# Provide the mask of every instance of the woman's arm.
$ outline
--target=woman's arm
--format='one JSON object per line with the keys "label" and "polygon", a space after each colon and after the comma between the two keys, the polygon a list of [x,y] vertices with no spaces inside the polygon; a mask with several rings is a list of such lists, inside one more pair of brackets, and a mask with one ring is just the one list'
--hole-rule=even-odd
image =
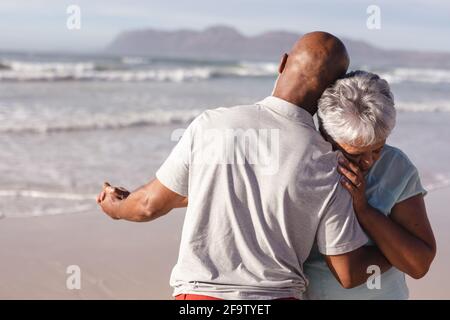
{"label": "woman's arm", "polygon": [[374,241],[382,252],[392,265],[416,279],[423,277],[427,272],[436,254],[436,242],[428,219],[423,197],[421,194],[412,197],[396,204],[393,208],[389,217],[386,216],[368,204],[365,195],[365,180],[357,167],[350,162],[344,160],[338,170],[347,178],[343,182],[344,187],[352,194],[355,212],[360,223],[363,228]]}
{"label": "woman's arm", "polygon": [[427,217],[426,211],[422,195],[416,195],[395,205],[389,217],[387,217],[369,205],[365,211],[357,213],[358,220],[363,228],[374,241],[392,265],[416,279],[422,278],[427,273],[436,253],[436,245],[433,233]]}

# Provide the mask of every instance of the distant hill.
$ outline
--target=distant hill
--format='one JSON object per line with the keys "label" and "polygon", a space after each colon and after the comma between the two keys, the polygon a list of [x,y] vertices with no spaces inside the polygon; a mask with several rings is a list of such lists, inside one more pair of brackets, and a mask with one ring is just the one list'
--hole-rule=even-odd
{"label": "distant hill", "polygon": [[[174,31],[168,31],[153,29],[133,30],[122,32],[107,46],[106,50],[111,53],[120,54],[139,55],[178,58],[213,59],[264,60],[277,61],[283,52],[287,52],[301,34],[287,31],[271,31],[253,36],[244,35],[234,28],[226,26],[213,26],[201,31],[186,29]],[[341,38],[347,47],[352,60],[352,65],[367,65],[388,66],[397,65],[401,66],[440,67],[450,68],[450,53],[440,52],[423,52],[407,50],[389,50],[378,48],[363,41]]]}

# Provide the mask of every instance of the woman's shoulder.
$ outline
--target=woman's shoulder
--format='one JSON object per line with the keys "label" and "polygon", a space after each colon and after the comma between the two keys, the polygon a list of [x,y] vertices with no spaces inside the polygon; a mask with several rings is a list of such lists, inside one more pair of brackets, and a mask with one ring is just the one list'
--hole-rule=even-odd
{"label": "woman's shoulder", "polygon": [[378,164],[387,165],[393,170],[397,170],[402,168],[405,169],[414,169],[415,167],[414,165],[407,155],[400,149],[396,147],[386,144],[383,148],[380,159],[378,160]]}
{"label": "woman's shoulder", "polygon": [[419,174],[417,169],[405,153],[399,149],[389,145],[385,145],[380,158],[371,169],[367,178],[367,182],[368,192],[375,192],[379,197],[383,203],[388,202],[389,206],[387,206],[383,212],[389,212],[393,205],[409,197],[419,193],[427,194],[421,184]]}
{"label": "woman's shoulder", "polygon": [[409,179],[410,176],[416,174],[417,170],[415,166],[409,158],[403,151],[398,148],[394,147],[390,145],[385,145],[382,151],[381,155],[379,159],[375,164],[370,171],[369,175],[374,179],[379,182],[383,182],[382,184],[398,183],[400,181]]}

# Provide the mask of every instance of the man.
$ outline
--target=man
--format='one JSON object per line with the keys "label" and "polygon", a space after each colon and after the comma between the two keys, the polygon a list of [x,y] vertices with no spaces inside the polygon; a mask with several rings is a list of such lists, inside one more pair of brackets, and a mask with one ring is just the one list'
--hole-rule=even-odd
{"label": "man", "polygon": [[[187,206],[178,261],[172,272],[171,281],[177,299],[215,298],[220,299],[301,299],[307,283],[302,266],[309,254],[315,238],[321,253],[325,255],[330,268],[343,286],[349,288],[365,282],[368,276],[366,270],[369,265],[378,265],[383,272],[391,266],[376,248],[362,247],[367,241],[355,217],[350,196],[339,182],[340,177],[336,170],[337,156],[316,130],[312,118],[317,109],[317,102],[323,91],[337,79],[345,74],[349,63],[347,52],[341,41],[329,33],[313,32],[302,37],[282,59],[273,95],[253,105],[239,106],[205,111],[192,122],[175,148],[156,174],[156,179],[123,198],[115,193],[112,187],[105,188],[97,199],[103,210],[113,218],[135,221],[149,221],[164,215],[174,208]],[[235,144],[235,137],[244,139]]]}

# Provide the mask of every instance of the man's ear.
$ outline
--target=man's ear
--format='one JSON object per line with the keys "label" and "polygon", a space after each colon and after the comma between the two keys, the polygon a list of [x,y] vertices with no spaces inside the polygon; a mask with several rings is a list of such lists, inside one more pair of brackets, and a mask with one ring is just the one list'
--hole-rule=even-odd
{"label": "man's ear", "polygon": [[288,58],[288,54],[286,53],[284,53],[282,57],[278,68],[278,72],[281,74],[282,73],[284,69]]}

